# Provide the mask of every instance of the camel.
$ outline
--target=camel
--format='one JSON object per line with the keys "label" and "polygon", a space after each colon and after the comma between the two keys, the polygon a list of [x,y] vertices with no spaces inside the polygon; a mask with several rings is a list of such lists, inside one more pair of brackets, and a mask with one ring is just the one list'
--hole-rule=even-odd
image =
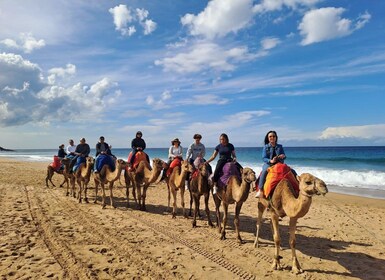
{"label": "camel", "polygon": [[[56,173],[63,175],[64,178],[62,184],[61,182],[60,187],[63,187],[66,182],[68,187],[68,182],[67,171],[66,173],[64,169],[57,170],[52,167],[50,163],[47,167],[47,175],[45,181],[46,179],[46,185],[48,188],[48,181],[53,185],[51,186],[56,187],[52,180],[53,175]],[[66,164],[69,166],[70,159],[65,158],[61,160],[60,159],[60,163],[66,165]]]}
{"label": "camel", "polygon": [[280,217],[288,216],[290,218],[289,225],[289,240],[292,256],[292,271],[297,274],[303,272],[297,258],[295,249],[296,241],[295,237],[296,225],[298,219],[305,216],[308,212],[311,204],[313,195],[325,195],[328,191],[326,184],[318,178],[308,173],[304,173],[297,177],[299,184],[299,194],[296,193],[287,179],[284,179],[279,182],[275,189],[270,202],[266,198],[260,197],[258,204],[258,215],[256,229],[256,236],[254,244],[254,247],[259,247],[259,231],[264,210],[270,206],[271,220],[273,231],[273,237],[275,245],[275,251],[274,260],[272,268],[276,270],[282,269],[280,262],[280,257],[279,253],[280,249],[279,220]]}
{"label": "camel", "polygon": [[[66,196],[69,196],[70,194],[74,197],[76,197],[75,190],[75,178],[73,173],[70,173],[70,165],[71,159],[69,158],[65,158],[60,161],[64,165],[64,169],[58,172],[52,169],[52,166],[48,165],[47,170],[46,184],[48,187],[48,180],[55,186],[52,182],[51,180],[54,173],[55,172],[63,175],[64,177],[63,183],[59,187],[63,187],[65,182],[67,186],[66,189]],[[71,194],[69,187],[71,184]]]}
{"label": "camel", "polygon": [[87,157],[85,163],[81,163],[77,169],[74,175],[76,179],[76,181],[79,187],[78,198],[80,204],[82,201],[82,192],[84,188],[84,199],[86,203],[88,203],[87,192],[87,187],[90,180],[91,174],[94,164],[95,161],[93,157]]}
{"label": "camel", "polygon": [[97,203],[97,198],[98,188],[101,184],[103,197],[102,198],[102,207],[104,210],[106,206],[105,199],[105,184],[109,184],[110,194],[110,204],[112,208],[116,208],[115,207],[113,203],[113,193],[112,191],[114,183],[116,180],[120,179],[121,173],[124,168],[125,168],[127,163],[123,160],[122,159],[118,159],[117,161],[116,159],[116,166],[115,171],[112,172],[108,165],[103,165],[102,169],[98,173],[94,173],[95,191],[95,198],[94,203]]}
{"label": "camel", "polygon": [[[153,165],[152,170],[150,164],[146,160],[140,161],[138,165],[134,171],[127,171],[126,169],[125,176],[126,188],[127,208],[129,201],[129,187],[132,181],[133,185],[133,196],[139,210],[146,211],[146,207],[145,202],[147,189],[151,183],[153,183],[157,180],[161,173],[163,168],[164,161],[156,157],[153,161]],[[136,195],[136,191],[138,195],[138,201]],[[143,186],[143,191],[141,190]]]}
{"label": "camel", "polygon": [[[221,238],[222,240],[226,239],[226,234],[225,230],[227,223],[228,206],[235,203],[235,212],[234,223],[236,231],[238,243],[242,244],[243,242],[240,236],[239,227],[239,215],[243,204],[247,199],[249,195],[250,190],[250,186],[252,182],[256,181],[256,177],[255,172],[250,168],[246,167],[241,170],[241,181],[240,183],[238,177],[233,175],[229,179],[225,190],[225,188],[218,190],[217,194],[213,196],[216,208],[217,225],[221,234]],[[219,209],[221,204],[221,201],[223,201],[224,214],[222,224],[221,226],[220,222],[220,213]]]}
{"label": "camel", "polygon": [[[209,174],[207,165],[203,163],[199,165],[198,170],[198,175],[192,178],[190,182],[190,192],[194,201],[194,215],[192,225],[194,229],[196,226],[196,218],[199,213],[200,197],[204,195],[205,206],[205,210],[208,221],[208,225],[212,227],[213,224],[210,218],[210,212],[208,204],[210,192],[210,189],[208,181]],[[191,169],[190,172],[195,172],[192,169],[193,166],[190,164]],[[190,211],[191,209],[191,201],[190,203]]]}
{"label": "camel", "polygon": [[185,160],[181,162],[181,166],[178,166],[174,167],[172,172],[169,177],[166,180],[167,185],[168,189],[168,207],[170,207],[170,193],[172,193],[173,197],[173,199],[172,218],[176,218],[176,199],[177,191],[180,190],[181,196],[181,205],[183,209],[183,215],[186,219],[188,217],[187,216],[185,212],[185,205],[184,198],[185,186],[184,188],[186,178],[189,171],[190,170],[189,165],[190,165],[187,160]]}

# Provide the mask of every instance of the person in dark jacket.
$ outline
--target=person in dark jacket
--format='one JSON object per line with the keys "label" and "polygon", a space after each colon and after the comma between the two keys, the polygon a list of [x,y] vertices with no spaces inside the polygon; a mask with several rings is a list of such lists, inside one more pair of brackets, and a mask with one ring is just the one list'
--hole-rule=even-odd
{"label": "person in dark jacket", "polygon": [[90,152],[90,148],[88,144],[87,145],[86,140],[85,138],[81,138],[80,141],[80,143],[78,144],[74,153],[75,155],[71,160],[69,168],[71,173],[73,170],[73,168],[79,157],[84,158],[88,157]]}
{"label": "person in dark jacket", "polygon": [[97,168],[99,165],[100,155],[107,155],[113,157],[110,147],[105,141],[105,140],[104,136],[100,136],[99,141],[96,145],[96,152],[95,157],[94,172],[96,173],[98,172]]}
{"label": "person in dark jacket", "polygon": [[[146,148],[146,144],[143,138],[142,137],[142,133],[143,132],[139,131],[136,133],[136,137],[131,141],[132,152],[130,160],[131,167],[133,165],[135,158],[136,153],[139,151],[144,151]],[[146,153],[147,160],[149,163],[149,158],[147,154]]]}
{"label": "person in dark jacket", "polygon": [[63,144],[62,143],[59,147],[58,154],[57,156],[61,159],[63,159],[67,154],[64,149],[65,145]]}

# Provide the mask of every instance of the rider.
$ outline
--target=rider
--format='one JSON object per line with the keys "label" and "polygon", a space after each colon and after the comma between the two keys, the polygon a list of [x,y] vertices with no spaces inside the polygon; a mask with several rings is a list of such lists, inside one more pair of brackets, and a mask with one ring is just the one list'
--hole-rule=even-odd
{"label": "rider", "polygon": [[90,148],[88,144],[87,145],[86,140],[85,138],[81,138],[80,141],[80,143],[78,144],[74,153],[75,156],[71,160],[69,168],[70,168],[70,172],[72,172],[72,169],[76,162],[79,157],[84,157],[84,158],[88,157],[88,156],[90,152]]}
{"label": "rider", "polygon": [[99,155],[107,155],[112,156],[111,150],[109,145],[105,142],[105,140],[104,136],[100,136],[99,141],[96,145],[96,152],[95,157],[94,172],[96,173],[98,172],[97,168],[99,159],[100,159]]}
{"label": "rider", "polygon": [[[192,164],[194,167],[194,162],[199,156],[203,161],[203,159],[205,155],[205,145],[200,142],[202,138],[203,137],[199,134],[194,134],[193,138],[195,141],[189,147],[186,154],[186,160],[188,160],[190,164]],[[188,190],[189,186],[189,180],[190,179],[186,178],[185,185],[185,189]]]}
{"label": "rider", "polygon": [[69,142],[69,144],[66,149],[67,157],[73,157],[75,156],[74,152],[75,152],[77,146],[74,144],[74,140],[72,139],[70,139]]}
{"label": "rider", "polygon": [[167,167],[168,165],[167,173],[164,169],[164,173],[162,177],[162,179],[165,175],[169,176],[172,172],[173,167],[170,166],[173,160],[177,158],[181,159],[182,161],[183,157],[183,148],[182,148],[180,140],[177,138],[176,138],[171,141],[171,145],[169,149],[168,156]]}
{"label": "rider", "polygon": [[[142,137],[142,133],[141,131],[137,131],[136,136],[132,141],[131,143],[132,151],[130,161],[130,165],[132,166],[134,162],[136,153],[139,151],[144,151],[146,148],[146,144],[143,138]],[[147,160],[149,163],[149,158],[147,154],[146,155]]]}
{"label": "rider", "polygon": [[207,164],[215,159],[218,153],[219,153],[220,156],[217,162],[213,178],[213,194],[216,194],[218,189],[217,186],[218,180],[220,176],[220,173],[227,162],[234,161],[239,169],[242,169],[242,167],[236,160],[236,155],[234,146],[230,143],[227,134],[223,133],[222,133],[219,138],[220,144],[217,145],[211,157],[206,161],[206,165]]}
{"label": "rider", "polygon": [[65,145],[63,144],[62,143],[59,147],[58,154],[57,156],[61,159],[63,159],[67,154],[64,149]]}
{"label": "rider", "polygon": [[272,166],[279,162],[284,163],[284,160],[286,157],[283,146],[277,143],[278,139],[277,133],[274,131],[269,131],[266,135],[264,139],[264,146],[262,149],[262,158],[264,163],[263,165],[261,174],[259,178],[258,189],[258,193],[257,191],[256,197],[260,197],[263,193],[263,189],[266,178],[268,172],[267,169]]}

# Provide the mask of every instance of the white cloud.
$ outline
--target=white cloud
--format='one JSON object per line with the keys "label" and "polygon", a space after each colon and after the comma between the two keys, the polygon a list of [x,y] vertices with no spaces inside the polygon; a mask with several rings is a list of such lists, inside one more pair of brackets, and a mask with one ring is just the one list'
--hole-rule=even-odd
{"label": "white cloud", "polygon": [[139,23],[140,26],[142,26],[144,35],[148,35],[152,33],[156,29],[157,25],[153,20],[147,18],[149,14],[148,10],[136,8],[135,11],[125,5],[121,4],[118,6],[113,7],[115,8],[110,8],[109,11],[113,16],[115,27],[116,30],[121,32],[122,36],[132,36],[136,31],[135,23]]}
{"label": "white cloud", "polygon": [[339,127],[329,127],[325,129],[322,133],[320,137],[322,139],[348,138],[356,138],[369,139],[384,138],[385,132],[385,124],[378,124],[374,125],[353,126]]}
{"label": "white cloud", "polygon": [[283,9],[285,7],[295,10],[302,7],[311,7],[318,3],[322,1],[323,0],[262,0],[261,3],[254,5],[253,10],[254,13],[258,13],[269,12]]}
{"label": "white cloud", "polygon": [[185,99],[178,102],[179,103],[185,105],[191,105],[189,104],[198,105],[213,105],[211,104],[219,105],[223,105],[228,103],[229,101],[228,99],[219,97],[219,96],[212,94],[206,94],[202,95],[195,95],[191,98]]}
{"label": "white cloud", "polygon": [[149,19],[146,19],[145,21],[141,23],[144,30],[144,35],[148,35],[150,34],[156,29],[157,25],[155,22]]}
{"label": "white cloud", "polygon": [[307,45],[332,39],[347,36],[359,28],[361,28],[370,20],[370,15],[367,13],[359,17],[355,27],[353,27],[351,19],[343,18],[341,16],[345,9],[343,8],[326,7],[328,8],[323,8],[312,10],[306,13],[298,27],[303,38],[301,42],[302,45]]}
{"label": "white cloud", "polygon": [[188,51],[177,53],[173,56],[167,57],[161,60],[156,60],[154,65],[162,66],[166,72],[167,71],[182,73],[190,73],[197,72],[208,69],[213,69],[217,71],[230,71],[235,69],[234,62],[240,62],[249,61],[255,58],[255,55],[249,53],[248,48],[243,46],[241,47],[235,47],[230,49],[226,49],[214,43],[206,42],[198,42],[198,43],[191,45]]}
{"label": "white cloud", "polygon": [[279,44],[282,42],[277,38],[272,37],[268,37],[261,40],[261,45],[264,50],[268,50],[274,48]]}
{"label": "white cloud", "polygon": [[253,15],[252,10],[252,0],[210,0],[203,11],[197,15],[189,14],[184,15],[181,19],[181,23],[189,28],[191,36],[202,35],[208,38],[222,37],[232,32],[235,33],[239,30],[247,26],[252,19]]}
{"label": "white cloud", "polygon": [[[41,69],[37,66],[19,55],[2,53],[0,56],[0,69],[2,69],[2,74],[0,77],[0,93],[2,97],[0,104],[0,126],[17,126],[32,122],[38,123],[56,121],[65,121],[72,120],[80,122],[87,119],[94,119],[98,114],[99,118],[106,108],[120,95],[120,91],[116,90],[117,84],[106,78],[104,78],[90,85],[89,87],[79,83],[65,87],[57,84],[45,84]],[[76,69],[74,65],[69,64],[66,68],[54,68],[50,70],[53,75],[61,75],[74,74]]]}
{"label": "white cloud", "polygon": [[45,41],[42,39],[39,40],[35,39],[32,33],[20,33],[18,38],[17,41],[9,38],[0,41],[0,43],[8,48],[12,49],[21,50],[25,53],[30,53],[36,49],[39,49],[45,46]]}
{"label": "white cloud", "polygon": [[49,84],[55,84],[57,77],[61,78],[65,78],[65,77],[74,75],[76,72],[76,66],[72,64],[67,64],[65,69],[60,67],[51,69],[47,72],[50,74],[47,79]]}

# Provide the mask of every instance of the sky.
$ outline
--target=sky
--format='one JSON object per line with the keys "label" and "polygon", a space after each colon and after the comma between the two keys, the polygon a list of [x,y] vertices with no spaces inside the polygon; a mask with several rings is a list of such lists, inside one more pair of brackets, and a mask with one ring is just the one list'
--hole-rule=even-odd
{"label": "sky", "polygon": [[148,147],[169,147],[172,139],[178,137],[185,148],[192,143],[195,132],[203,135],[202,141],[208,148],[217,145],[220,133],[226,133],[236,147],[260,147],[268,130],[275,130],[283,146],[385,145],[385,0],[364,1],[354,0],[329,1],[325,0],[210,0],[140,0],[135,1],[77,0],[0,0],[0,146],[13,149],[34,148],[55,148],[73,138],[76,144],[83,136],[93,148],[102,134],[112,147],[121,148],[129,147],[137,131],[141,131]]}

